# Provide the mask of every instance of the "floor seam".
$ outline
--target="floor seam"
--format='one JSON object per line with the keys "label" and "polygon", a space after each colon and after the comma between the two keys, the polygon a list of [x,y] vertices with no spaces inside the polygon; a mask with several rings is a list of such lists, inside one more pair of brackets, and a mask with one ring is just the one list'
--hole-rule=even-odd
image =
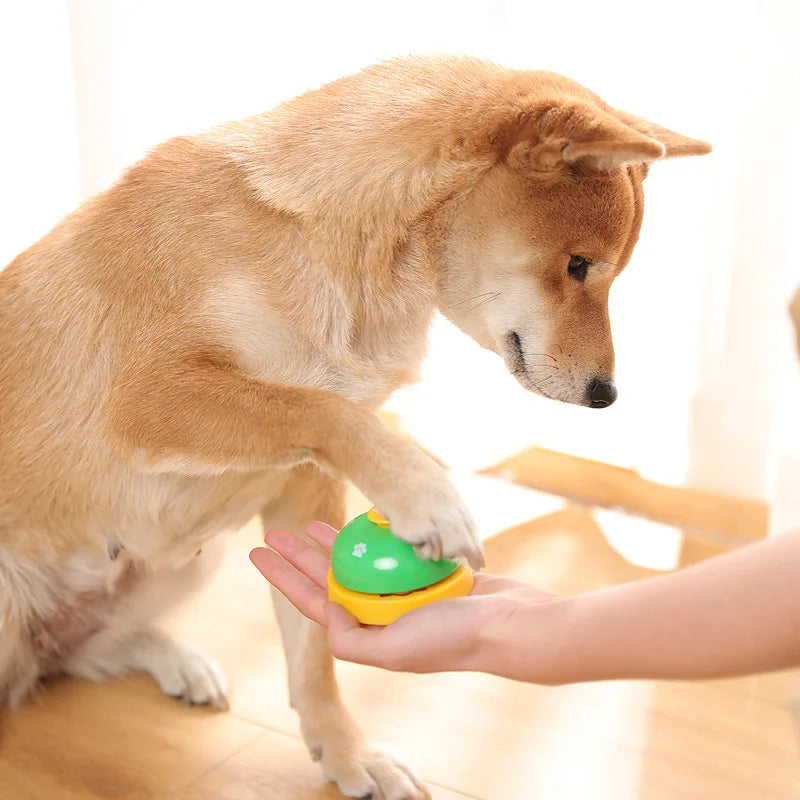
{"label": "floor seam", "polygon": [[211,772],[229,761],[264,735],[263,726],[257,725],[253,726],[259,728],[256,734],[229,753],[227,757],[211,765],[199,773],[184,784],[166,794],[160,794],[154,795],[154,800],[168,800],[173,797],[184,791],[193,784],[199,781]]}
{"label": "floor seam", "polygon": [[[305,746],[305,743],[301,735],[270,726],[262,722],[255,722],[246,717],[231,712],[230,716],[242,722],[254,724],[266,731],[284,736],[291,739],[299,742]],[[427,784],[446,790],[453,792],[471,800],[485,800],[485,798],[445,784],[440,783],[434,780],[423,778]],[[199,779],[199,777],[191,781],[187,786]]]}

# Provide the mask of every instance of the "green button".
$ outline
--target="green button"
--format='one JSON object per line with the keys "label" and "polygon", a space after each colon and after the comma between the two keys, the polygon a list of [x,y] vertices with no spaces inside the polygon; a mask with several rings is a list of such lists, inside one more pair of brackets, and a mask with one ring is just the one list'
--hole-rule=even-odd
{"label": "green button", "polygon": [[394,594],[412,591],[437,583],[452,574],[459,566],[457,562],[447,559],[435,561],[419,559],[411,545],[395,537],[390,530],[370,521],[366,513],[357,517],[341,529],[334,542],[331,552],[331,565],[335,579],[343,586],[356,591],[371,594]]}

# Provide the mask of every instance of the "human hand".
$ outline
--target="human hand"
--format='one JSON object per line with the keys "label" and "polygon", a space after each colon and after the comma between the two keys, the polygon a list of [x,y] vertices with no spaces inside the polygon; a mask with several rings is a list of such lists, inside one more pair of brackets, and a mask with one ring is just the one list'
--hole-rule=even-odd
{"label": "human hand", "polygon": [[513,579],[484,573],[475,573],[475,586],[470,596],[438,601],[411,611],[386,627],[363,626],[342,607],[328,600],[326,580],[331,546],[337,532],[325,523],[313,522],[306,527],[306,534],[321,547],[322,553],[292,534],[279,530],[270,530],[264,538],[270,549],[258,548],[251,551],[250,558],[259,571],[307,617],[328,629],[329,646],[334,656],[340,659],[399,671],[428,672],[459,670],[480,670],[504,674],[503,665],[497,663],[506,651],[504,637],[511,643],[521,634],[514,629],[512,620],[519,608],[551,603],[556,597]]}
{"label": "human hand", "polygon": [[307,535],[321,546],[322,553],[284,531],[270,531],[264,539],[273,550],[259,548],[251,552],[252,563],[306,616],[328,628],[330,649],[337,658],[398,670],[417,672],[476,670],[536,683],[553,684],[614,679],[698,679],[755,673],[799,666],[800,658],[797,631],[800,614],[796,564],[800,563],[800,532],[770,538],[676,572],[563,599],[509,578],[478,573],[472,595],[438,602],[413,610],[384,628],[361,626],[346,610],[328,601],[326,583],[330,547],[337,532],[317,521],[306,528]]}

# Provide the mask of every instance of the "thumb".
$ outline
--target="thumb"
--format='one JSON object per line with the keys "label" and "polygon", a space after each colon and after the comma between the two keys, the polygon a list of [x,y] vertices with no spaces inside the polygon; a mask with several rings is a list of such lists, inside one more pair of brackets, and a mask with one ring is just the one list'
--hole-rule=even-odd
{"label": "thumb", "polygon": [[338,659],[348,661],[375,666],[382,666],[381,652],[385,637],[382,637],[386,628],[373,626],[361,626],[355,617],[338,604],[329,601],[326,608],[328,631],[328,643],[332,654]]}

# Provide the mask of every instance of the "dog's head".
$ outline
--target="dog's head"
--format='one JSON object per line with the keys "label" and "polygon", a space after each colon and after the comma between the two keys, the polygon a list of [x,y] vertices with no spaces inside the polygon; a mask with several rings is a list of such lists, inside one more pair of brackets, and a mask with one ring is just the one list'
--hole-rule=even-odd
{"label": "dog's head", "polygon": [[515,121],[501,163],[490,169],[471,194],[454,201],[439,263],[439,306],[445,315],[483,346],[501,355],[512,373],[524,387],[551,398],[592,407],[606,407],[616,400],[613,346],[608,313],[609,286],[629,260],[641,226],[643,207],[642,185],[649,163],[663,158],[708,153],[710,146],[609,108],[591,93],[575,98],[575,85],[563,80],[571,91],[544,103],[527,119]]}

